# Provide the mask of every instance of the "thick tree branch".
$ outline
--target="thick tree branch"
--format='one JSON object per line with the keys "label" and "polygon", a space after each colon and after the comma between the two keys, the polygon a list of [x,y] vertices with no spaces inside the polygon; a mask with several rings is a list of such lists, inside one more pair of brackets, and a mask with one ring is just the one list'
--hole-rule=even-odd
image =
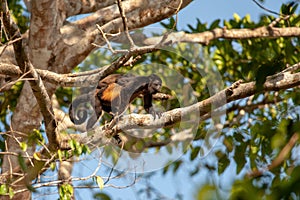
{"label": "thick tree branch", "polygon": [[[66,13],[66,17],[74,16],[74,15],[91,13],[96,11],[102,8],[108,7],[109,6],[115,4],[115,0],[107,0],[103,1],[91,0],[81,0],[79,1],[68,0],[61,2],[64,5],[60,7],[60,10],[65,13]],[[31,12],[32,6],[32,1],[34,0],[24,0],[25,3],[28,10]]]}
{"label": "thick tree branch", "polygon": [[[170,33],[165,41],[166,44],[171,43],[178,43],[182,42],[193,43],[198,43],[202,44],[207,45],[212,41],[220,38],[227,39],[240,39],[263,38],[268,38],[289,37],[300,36],[300,27],[288,27],[280,28],[267,26],[263,26],[255,29],[235,29],[217,28],[212,30],[199,33],[192,33],[178,32]],[[145,40],[145,44],[149,45],[155,43],[163,37],[156,37],[150,38]]]}
{"label": "thick tree branch", "polygon": [[67,17],[74,16],[74,15],[91,13],[101,9],[104,8],[108,7],[115,4],[115,0],[107,0],[103,1],[91,0],[85,1],[87,0],[82,0],[74,2],[73,0],[67,0],[69,1],[65,1],[65,10],[67,13]]}
{"label": "thick tree branch", "polygon": [[[53,60],[53,50],[60,40],[60,33],[59,29],[63,26],[66,18],[65,13],[59,11],[60,5],[60,1],[44,0],[42,1],[34,0],[31,3],[31,14],[29,32],[29,57],[34,67],[40,69],[49,69],[49,63],[52,58]],[[38,58],[44,58],[42,59],[36,59]],[[38,40],[39,42],[35,42]]]}
{"label": "thick tree branch", "polygon": [[[74,22],[74,24],[78,25],[79,28],[86,29],[94,29],[95,25],[96,24],[103,25],[110,22],[110,21],[120,17],[120,14],[118,10],[118,6],[117,5],[115,0],[112,4],[106,7],[101,8],[97,10],[94,11],[97,11],[88,16],[78,20]],[[131,12],[137,9],[141,9],[144,5],[145,1],[141,0],[129,1],[122,1],[122,6],[123,4],[126,13]]]}

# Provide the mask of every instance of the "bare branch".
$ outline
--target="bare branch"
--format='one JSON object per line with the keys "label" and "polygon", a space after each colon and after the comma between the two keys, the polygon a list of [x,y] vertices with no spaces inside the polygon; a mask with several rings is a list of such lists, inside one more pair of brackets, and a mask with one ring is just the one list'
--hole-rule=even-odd
{"label": "bare branch", "polygon": [[[190,33],[180,32],[170,33],[164,44],[175,43],[185,42],[190,43],[198,43],[202,44],[207,45],[212,41],[220,38],[227,39],[240,39],[263,38],[267,38],[290,37],[300,36],[300,27],[286,27],[282,28],[266,26],[262,26],[264,27],[259,27],[255,29],[235,29],[217,28],[213,30],[199,33]],[[161,40],[162,37],[154,37],[145,40],[145,44],[149,45],[156,43]]]}
{"label": "bare branch", "polygon": [[[107,45],[109,50],[114,54],[115,54],[115,52],[106,36],[106,35],[103,31],[101,27],[102,26],[100,26],[97,24],[96,23],[97,28],[101,34],[105,41]],[[99,47],[101,46],[99,46],[95,44],[95,46]]]}
{"label": "bare branch", "polygon": [[74,16],[74,15],[91,13],[101,9],[109,7],[113,5],[115,5],[115,0],[96,1],[95,0],[81,1],[77,1],[75,2],[71,0],[69,0],[65,2],[65,6],[64,10],[66,13],[67,17]]}
{"label": "bare branch", "polygon": [[260,3],[255,0],[252,0],[254,3],[262,9],[270,13],[280,16],[281,14],[277,12],[271,10],[267,8],[266,8],[260,4]]}
{"label": "bare branch", "polygon": [[127,23],[127,19],[125,15],[125,12],[123,8],[121,0],[117,0],[117,2],[119,10],[123,23],[123,28],[126,36],[129,41],[130,45],[130,49],[136,48],[135,47],[135,46],[134,42],[131,37],[129,33],[129,29]]}
{"label": "bare branch", "polygon": [[277,157],[273,160],[271,164],[269,165],[264,169],[257,169],[252,171],[247,174],[248,177],[257,177],[263,175],[264,172],[269,171],[277,167],[287,158],[290,153],[292,149],[298,141],[299,139],[299,133],[294,133],[287,144],[284,147],[280,152]]}

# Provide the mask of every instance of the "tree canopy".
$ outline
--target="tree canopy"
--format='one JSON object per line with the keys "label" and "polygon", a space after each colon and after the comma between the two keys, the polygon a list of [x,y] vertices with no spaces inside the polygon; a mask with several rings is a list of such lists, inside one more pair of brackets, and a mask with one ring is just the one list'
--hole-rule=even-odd
{"label": "tree canopy", "polygon": [[[181,30],[177,25],[180,11],[191,4],[190,0],[143,1],[139,0],[89,1],[17,0],[11,1],[1,0],[0,41],[0,164],[1,168],[0,183],[0,199],[20,199],[43,198],[80,199],[80,191],[96,199],[116,199],[115,191],[136,188],[136,199],[227,199],[300,199],[299,129],[300,125],[299,107],[300,101],[299,89],[300,81],[300,20],[298,1],[291,1],[282,4],[280,10],[271,10],[264,6],[263,1],[251,0],[265,12],[257,21],[252,21],[250,15],[243,16],[233,13],[231,20],[216,19],[210,23],[205,22],[199,17],[196,22]],[[91,130],[86,130],[85,125],[76,125],[71,122],[68,113],[70,104],[76,97],[95,90],[99,81],[113,73],[131,74],[145,76],[156,73],[163,81],[162,91],[153,97],[155,106],[162,114],[156,117],[144,112],[142,98],[137,98],[119,118],[107,128],[111,117],[106,112]],[[185,186],[194,189],[194,194],[186,194],[187,190],[178,190],[154,180],[164,179],[171,175],[190,178],[183,181]],[[83,108],[90,115],[94,112],[93,105],[85,104]],[[160,22],[161,29],[147,26]],[[114,140],[117,133],[121,142]]]}

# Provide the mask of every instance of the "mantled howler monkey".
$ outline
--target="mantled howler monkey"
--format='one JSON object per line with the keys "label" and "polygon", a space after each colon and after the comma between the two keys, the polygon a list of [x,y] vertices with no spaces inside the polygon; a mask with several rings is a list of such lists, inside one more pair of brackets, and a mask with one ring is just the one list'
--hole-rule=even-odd
{"label": "mantled howler monkey", "polygon": [[88,120],[86,128],[88,130],[92,128],[102,113],[103,110],[113,116],[119,116],[123,114],[130,103],[138,96],[143,95],[144,108],[150,115],[151,113],[154,117],[160,113],[155,112],[152,105],[152,95],[160,91],[162,84],[162,80],[157,75],[153,74],[149,76],[136,76],[129,74],[124,75],[120,74],[112,74],[103,79],[99,81],[96,89],[88,94],[84,94],[74,99],[69,109],[69,115],[72,122],[76,124],[81,124],[86,121],[88,116],[88,111],[84,110],[77,109],[80,104],[85,103],[89,103],[93,106],[94,112]]}

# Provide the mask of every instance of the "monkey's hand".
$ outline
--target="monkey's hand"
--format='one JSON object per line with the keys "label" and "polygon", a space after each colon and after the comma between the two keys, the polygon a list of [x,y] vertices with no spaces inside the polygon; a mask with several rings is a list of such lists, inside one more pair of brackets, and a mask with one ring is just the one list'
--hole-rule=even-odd
{"label": "monkey's hand", "polygon": [[155,110],[153,107],[150,107],[148,111],[148,113],[152,115],[154,118],[154,119],[158,118],[158,119],[162,116],[162,112],[156,111]]}

